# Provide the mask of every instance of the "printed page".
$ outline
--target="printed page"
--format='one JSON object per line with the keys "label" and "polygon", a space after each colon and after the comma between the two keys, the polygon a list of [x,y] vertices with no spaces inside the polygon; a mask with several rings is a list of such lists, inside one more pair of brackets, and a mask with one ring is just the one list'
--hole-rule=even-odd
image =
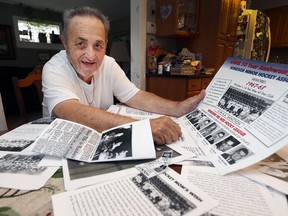
{"label": "printed page", "polygon": [[173,156],[173,151],[171,150],[169,151],[164,151],[160,158],[157,159],[146,163],[144,163],[137,165],[136,166],[137,169],[148,178],[151,178],[155,176],[165,172],[167,170]]}
{"label": "printed page", "polygon": [[[63,160],[63,173],[65,190],[71,190],[94,184],[106,182],[112,179],[117,179],[125,177],[128,175],[138,173],[138,172],[135,166],[155,160],[153,159],[146,159],[144,160],[136,160],[108,162],[94,163],[87,163],[74,160]],[[167,145],[155,145],[156,158],[160,158],[164,151],[173,151],[173,157],[170,162],[170,164],[174,164],[184,160],[187,160],[190,156],[190,152],[188,152],[184,149],[179,149],[179,152],[172,149]]]}
{"label": "printed page", "polygon": [[155,113],[144,111],[137,109],[129,107],[125,105],[119,104],[116,105],[111,105],[107,111],[113,113],[120,115],[127,116],[137,119],[141,120],[142,119],[156,118],[161,116],[163,116]]}
{"label": "printed page", "polygon": [[80,189],[62,193],[52,196],[53,211],[55,216],[60,215],[102,215],[121,215],[125,216],[130,215],[190,215],[200,215],[217,206],[217,203],[202,191],[184,179],[170,168],[168,171],[160,175],[148,179],[141,173],[117,180],[91,186]]}
{"label": "printed page", "polygon": [[[186,128],[179,124],[178,118],[172,117],[171,117],[181,128],[182,133],[182,137],[181,137],[176,141],[170,144],[169,143],[169,147],[178,152],[182,154],[190,154],[191,159],[192,158],[199,158],[203,159],[206,158],[206,157],[203,151],[195,142],[187,131]],[[160,117],[161,115],[149,112],[144,111],[126,106],[125,105],[117,104],[118,105],[113,105],[109,107],[108,111],[117,114],[125,116],[128,116],[137,119],[147,119]]]}
{"label": "printed page", "polygon": [[37,120],[36,120],[20,126],[0,136],[0,151],[7,152],[15,152],[28,151],[29,147],[36,139],[41,132],[55,119],[53,118],[42,118]]}
{"label": "printed page", "polygon": [[59,166],[50,167],[38,166],[43,159],[45,155],[11,153],[7,153],[1,152],[0,155],[0,187],[17,189],[22,190],[36,190],[42,187],[54,173],[58,170]]}
{"label": "printed page", "polygon": [[288,195],[288,160],[285,160],[285,158],[288,158],[288,146],[285,146],[285,147],[275,154],[274,154],[260,162],[247,168],[243,169],[237,172],[240,174],[259,183],[267,185],[282,193],[284,193]]}
{"label": "printed page", "polygon": [[287,83],[288,65],[283,65],[245,59],[228,58],[219,70],[207,88],[205,97],[196,110],[178,119],[181,125],[185,127],[197,145],[202,149],[206,156],[210,159],[221,174],[225,174],[231,172],[247,167],[258,162],[279,150],[288,143],[288,87]]}
{"label": "printed page", "polygon": [[[162,114],[159,114],[145,111],[138,109],[133,108],[123,104],[119,104],[115,105],[111,105],[108,109],[107,111],[113,113],[124,116],[127,116],[136,119],[140,120],[153,118],[157,118],[163,116]],[[177,124],[178,122],[178,118],[171,116],[170,116],[172,120],[174,120]]]}
{"label": "printed page", "polygon": [[190,159],[196,159],[196,158],[200,160],[209,160],[206,156],[204,152],[195,141],[195,140],[192,138],[196,136],[196,131],[193,135],[193,132],[191,131],[188,132],[189,128],[188,127],[188,131],[183,125],[179,125],[181,129],[182,135],[183,136],[176,141],[170,144],[169,143],[169,147],[176,151],[180,152],[184,150],[183,149],[191,154]]}
{"label": "printed page", "polygon": [[219,215],[223,216],[238,215],[253,215],[270,216],[274,215],[283,216],[288,214],[286,198],[284,194],[277,193],[273,193],[273,197],[271,197],[271,192],[267,188],[239,175],[235,173],[231,173],[224,176],[218,174],[214,167],[195,166],[183,165],[181,175],[200,188],[219,202],[218,206],[207,213],[210,215]]}
{"label": "printed page", "polygon": [[101,134],[94,130],[81,124],[61,119],[57,119],[52,122],[50,126],[43,131],[33,144],[33,152],[56,156],[82,161],[91,162],[113,161],[142,159],[147,158],[155,158],[155,153],[153,140],[149,121],[147,120],[139,121],[109,129]]}
{"label": "printed page", "polygon": [[103,132],[99,141],[98,145],[91,161],[93,162],[110,161],[144,159],[156,158],[154,147],[154,144],[151,129],[149,120],[143,120],[141,121],[137,121],[132,123],[119,126],[108,130]]}

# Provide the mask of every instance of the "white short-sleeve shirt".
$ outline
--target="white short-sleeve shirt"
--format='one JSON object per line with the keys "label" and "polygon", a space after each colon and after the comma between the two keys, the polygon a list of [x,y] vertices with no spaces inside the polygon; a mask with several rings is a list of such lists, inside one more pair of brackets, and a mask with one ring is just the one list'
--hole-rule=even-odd
{"label": "white short-sleeve shirt", "polygon": [[134,96],[139,90],[127,77],[124,72],[111,56],[105,56],[98,70],[93,77],[91,84],[87,84],[78,77],[74,69],[67,58],[66,51],[62,50],[51,58],[43,67],[42,81],[44,97],[43,102],[43,116],[46,117],[53,115],[52,111],[57,104],[68,99],[76,99],[80,101],[80,103],[102,109],[106,109],[113,104],[113,96],[115,96],[119,101],[124,103]]}

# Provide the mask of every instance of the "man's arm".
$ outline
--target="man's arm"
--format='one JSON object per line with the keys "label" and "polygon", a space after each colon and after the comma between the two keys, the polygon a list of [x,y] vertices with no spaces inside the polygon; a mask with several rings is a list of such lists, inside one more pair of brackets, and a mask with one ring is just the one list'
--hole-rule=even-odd
{"label": "man's arm", "polygon": [[[53,111],[56,116],[60,118],[65,119],[82,124],[95,129],[96,131],[101,132],[110,128],[131,122],[136,121],[136,119],[115,114],[93,107],[88,106],[80,104],[78,100],[71,99],[62,102],[56,105]],[[168,144],[178,139],[181,135],[181,129],[171,118],[166,116],[163,116],[158,118],[150,120],[151,128],[154,142],[158,144]]]}
{"label": "man's arm", "polygon": [[202,90],[199,95],[194,96],[187,99],[183,101],[174,101],[166,99],[163,98],[156,95],[155,94],[140,90],[138,93],[125,103],[128,105],[128,106],[146,111],[171,116],[180,117],[193,110],[196,109],[200,101],[202,101],[205,96],[205,90]]}
{"label": "man's arm", "polygon": [[136,119],[115,114],[93,107],[81,104],[78,100],[73,99],[69,99],[57,104],[53,110],[53,112],[57,117],[75,122],[85,125],[94,129],[99,132],[101,132],[110,128],[131,122],[136,121]]}
{"label": "man's arm", "polygon": [[[173,101],[166,99],[160,97],[154,94],[144,91],[140,91],[129,100],[126,103],[128,106],[146,111],[165,115],[178,117],[182,116],[191,111],[195,110],[200,102],[205,96],[205,92],[206,91],[202,90],[199,95],[189,98],[183,101]],[[182,135],[180,126],[170,118],[164,115],[163,117],[150,120],[151,128],[153,136],[155,142],[161,144],[170,143],[175,141]]]}
{"label": "man's arm", "polygon": [[[80,123],[81,124],[91,127],[100,132],[119,125],[135,121],[137,119],[118,115],[96,108],[80,104],[78,100],[71,99],[62,102],[56,105],[53,111],[57,117]],[[180,102],[171,101],[160,97],[154,94],[140,90],[137,94],[130,99],[126,104],[131,107],[160,114],[179,117],[195,109],[199,103],[205,96],[205,92],[203,91],[197,96],[189,98],[184,101]],[[155,119],[150,119],[151,128],[154,142],[158,144],[168,144],[177,140],[182,135],[180,126],[169,117],[167,116],[163,116]]]}

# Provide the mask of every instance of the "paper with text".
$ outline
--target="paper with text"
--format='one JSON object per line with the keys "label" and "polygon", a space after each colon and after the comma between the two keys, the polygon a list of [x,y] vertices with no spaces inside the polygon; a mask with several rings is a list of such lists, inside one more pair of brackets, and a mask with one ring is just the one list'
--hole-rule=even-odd
{"label": "paper with text", "polygon": [[49,167],[39,165],[41,161],[45,158],[45,155],[34,154],[12,153],[6,153],[0,152],[0,187],[10,188],[22,190],[36,190],[44,186],[44,185],[48,180],[59,168],[59,166]]}
{"label": "paper with text", "polygon": [[276,192],[270,191],[265,187],[235,173],[231,173],[224,176],[220,175],[214,167],[194,166],[190,166],[186,164],[182,166],[181,176],[182,176],[197,186],[218,201],[219,205],[215,208],[209,211],[207,215],[219,215],[223,216],[238,215],[251,215],[272,216],[276,215],[279,216],[284,216],[288,214],[287,202],[285,195]]}
{"label": "paper with text", "polygon": [[197,109],[187,114],[179,119],[180,124],[185,127],[190,134],[195,143],[201,148],[209,160],[211,160],[220,173],[224,174],[238,170],[258,162],[274,153],[283,147],[288,143],[288,65],[284,65],[244,59],[228,58],[219,70],[207,88],[205,98],[199,105]]}
{"label": "paper with text", "polygon": [[101,216],[110,215],[148,215],[200,215],[217,206],[216,202],[192,184],[188,182],[177,173],[170,169],[168,171],[160,175],[148,179],[141,173],[116,180],[79,189],[58,194],[52,196],[53,212],[55,216],[62,215],[78,216],[89,215],[97,215]]}
{"label": "paper with text", "polygon": [[99,133],[91,128],[85,126],[77,123],[61,119],[55,119],[38,137],[33,144],[33,152],[56,156],[63,157],[80,161],[91,162],[116,161],[125,160],[130,160],[154,158],[156,157],[152,135],[149,121],[147,120],[138,121],[112,128],[101,133]]}

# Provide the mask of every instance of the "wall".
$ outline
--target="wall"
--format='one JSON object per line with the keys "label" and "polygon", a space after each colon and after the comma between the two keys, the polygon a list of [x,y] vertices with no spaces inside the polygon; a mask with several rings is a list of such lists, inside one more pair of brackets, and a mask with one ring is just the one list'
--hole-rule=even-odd
{"label": "wall", "polygon": [[[287,0],[250,0],[251,3],[250,8],[253,9],[259,10],[263,10],[271,8],[275,8],[277,7],[284,6],[288,5],[288,4]],[[249,2],[248,0],[247,2]]]}
{"label": "wall", "polygon": [[38,59],[38,52],[42,52],[47,53],[51,56],[58,52],[58,50],[37,49],[19,48],[16,47],[14,27],[13,20],[13,16],[25,17],[32,16],[38,19],[48,20],[49,21],[58,22],[62,23],[62,15],[61,13],[45,10],[36,10],[29,8],[21,6],[5,4],[0,2],[0,25],[8,25],[11,27],[12,39],[14,44],[13,45],[15,53],[15,59],[7,60],[0,60],[0,66],[8,66],[29,67],[33,67],[40,63],[46,63]]}

